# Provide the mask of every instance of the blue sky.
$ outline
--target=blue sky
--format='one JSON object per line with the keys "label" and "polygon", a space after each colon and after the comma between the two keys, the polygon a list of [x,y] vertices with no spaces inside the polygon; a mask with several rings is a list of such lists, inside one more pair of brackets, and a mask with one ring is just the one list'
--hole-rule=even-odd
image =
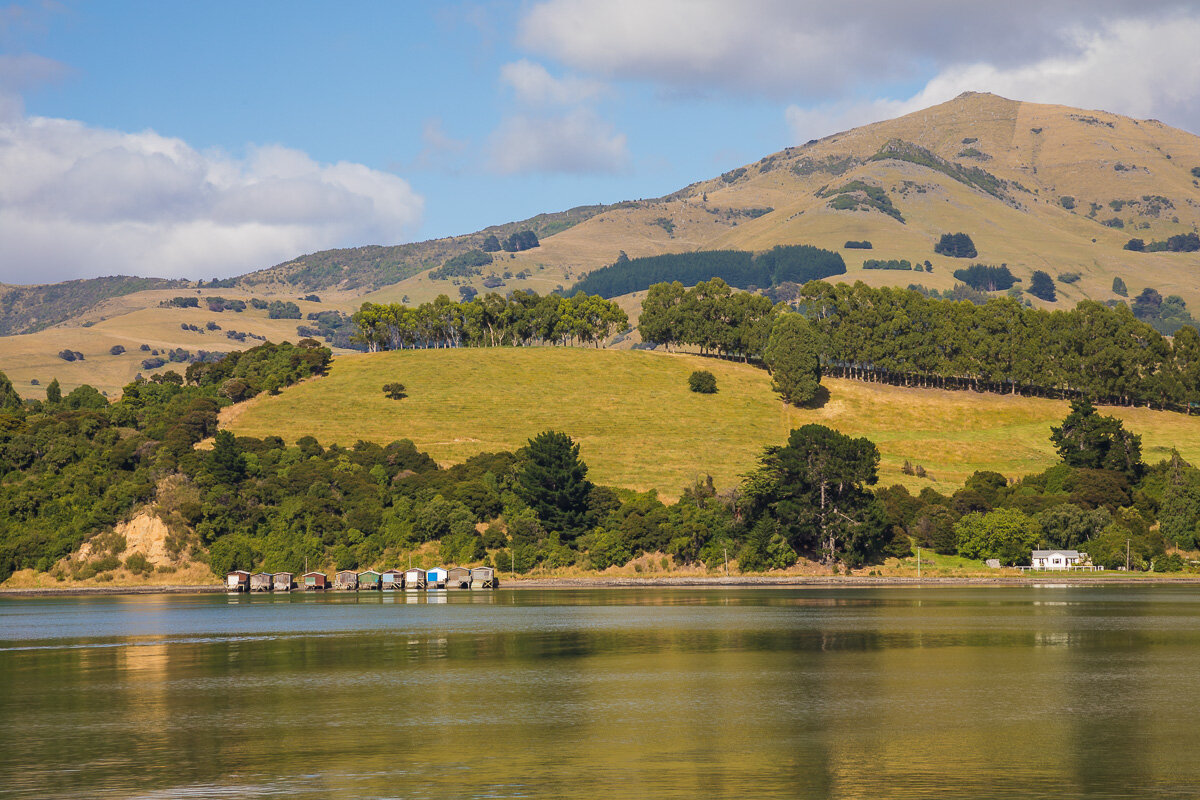
{"label": "blue sky", "polygon": [[0,282],[27,283],[113,273],[199,277],[236,274],[315,249],[440,237],[575,205],[661,195],[804,140],[940,102],[968,89],[1154,117],[1195,131],[1199,127],[1200,67],[1193,55],[1200,17],[1188,2],[1009,2],[1001,9],[935,0],[902,4],[872,0],[836,4],[754,0],[543,0],[511,3],[35,2],[0,5],[0,243]]}

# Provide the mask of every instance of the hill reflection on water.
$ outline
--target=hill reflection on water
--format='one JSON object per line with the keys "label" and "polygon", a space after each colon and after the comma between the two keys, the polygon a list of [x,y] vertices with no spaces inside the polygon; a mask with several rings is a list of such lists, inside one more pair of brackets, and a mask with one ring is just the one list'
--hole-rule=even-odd
{"label": "hill reflection on water", "polygon": [[24,798],[124,797],[796,797],[1193,797],[1200,778],[1200,748],[1193,734],[1194,666],[1200,658],[1200,596],[1190,587],[526,590],[448,594],[443,604],[421,595],[161,596],[0,599],[0,796]]}

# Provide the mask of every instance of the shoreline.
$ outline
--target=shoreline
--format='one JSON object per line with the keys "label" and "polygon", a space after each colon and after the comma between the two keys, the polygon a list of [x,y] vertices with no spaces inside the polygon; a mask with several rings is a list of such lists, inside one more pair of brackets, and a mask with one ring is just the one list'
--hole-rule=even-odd
{"label": "shoreline", "polygon": [[[623,577],[579,577],[512,579],[501,582],[500,589],[619,589],[655,588],[868,588],[975,587],[1035,587],[1049,584],[1088,587],[1112,585],[1200,585],[1200,575],[1175,576],[1149,574],[1145,577],[1100,577],[1047,574],[1036,576],[962,576],[958,577],[850,576],[801,576],[661,577],[645,578]],[[0,599],[7,597],[221,594],[229,594],[223,584],[200,585],[157,585],[0,588]],[[315,594],[349,594],[329,590]],[[308,594],[302,590],[293,590],[292,594]],[[494,590],[451,590],[465,592]]]}

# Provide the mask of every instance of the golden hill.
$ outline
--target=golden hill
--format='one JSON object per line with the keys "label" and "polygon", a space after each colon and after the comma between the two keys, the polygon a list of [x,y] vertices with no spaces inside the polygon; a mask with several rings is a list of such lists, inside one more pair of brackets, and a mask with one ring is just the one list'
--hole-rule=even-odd
{"label": "golden hill", "polygon": [[[502,290],[567,288],[587,272],[612,263],[621,250],[631,257],[717,248],[760,250],[783,244],[807,243],[842,252],[850,272],[839,280],[862,280],[874,286],[919,283],[942,290],[953,285],[952,271],[971,262],[937,255],[932,248],[942,233],[963,231],[976,242],[979,262],[1006,265],[1027,282],[1033,270],[1080,273],[1078,283],[1058,283],[1059,305],[1067,308],[1082,299],[1111,300],[1113,277],[1121,277],[1134,295],[1146,286],[1183,297],[1193,309],[1200,307],[1200,253],[1132,253],[1122,248],[1131,237],[1152,241],[1197,229],[1200,219],[1200,138],[1162,123],[1061,106],[1024,103],[986,94],[968,93],[941,105],[792,147],[660,199],[578,209],[545,217],[540,247],[517,254],[500,253],[490,269],[505,281]],[[470,280],[431,280],[428,268],[381,289],[362,269],[393,275],[404,258],[409,272],[481,243],[484,232],[431,243],[327,252],[247,276],[238,290],[214,290],[212,294],[290,299],[307,293],[304,276],[354,274],[338,286],[321,288],[322,308],[352,311],[363,300],[420,303],[445,293],[457,299],[460,283],[484,292],[483,275]],[[24,393],[37,396],[28,380],[66,374],[55,354],[64,347],[106,352],[109,340],[150,337],[173,346],[202,346],[178,330],[188,312],[155,307],[167,290],[130,294],[44,332],[6,340],[0,364]],[[861,270],[863,258],[931,261],[932,273]],[[243,328],[275,338],[294,334],[294,325],[247,316]],[[852,184],[882,190],[904,221],[869,206],[865,193]],[[137,372],[132,362],[94,379],[116,389]],[[872,241],[871,251],[844,249],[847,239]],[[855,208],[839,210],[830,205],[841,194]],[[72,368],[82,377],[91,374],[85,363]],[[636,299],[627,304],[636,318]]]}

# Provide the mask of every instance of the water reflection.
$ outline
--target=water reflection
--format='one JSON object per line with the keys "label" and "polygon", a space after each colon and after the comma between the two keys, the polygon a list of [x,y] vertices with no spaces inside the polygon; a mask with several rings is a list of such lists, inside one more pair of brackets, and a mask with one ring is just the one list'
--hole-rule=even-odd
{"label": "water reflection", "polygon": [[324,594],[1,600],[0,613],[0,797],[288,797],[834,797],[1194,797],[1200,752],[1192,734],[1193,673],[1200,650],[1200,599],[1189,589],[603,590]]}

